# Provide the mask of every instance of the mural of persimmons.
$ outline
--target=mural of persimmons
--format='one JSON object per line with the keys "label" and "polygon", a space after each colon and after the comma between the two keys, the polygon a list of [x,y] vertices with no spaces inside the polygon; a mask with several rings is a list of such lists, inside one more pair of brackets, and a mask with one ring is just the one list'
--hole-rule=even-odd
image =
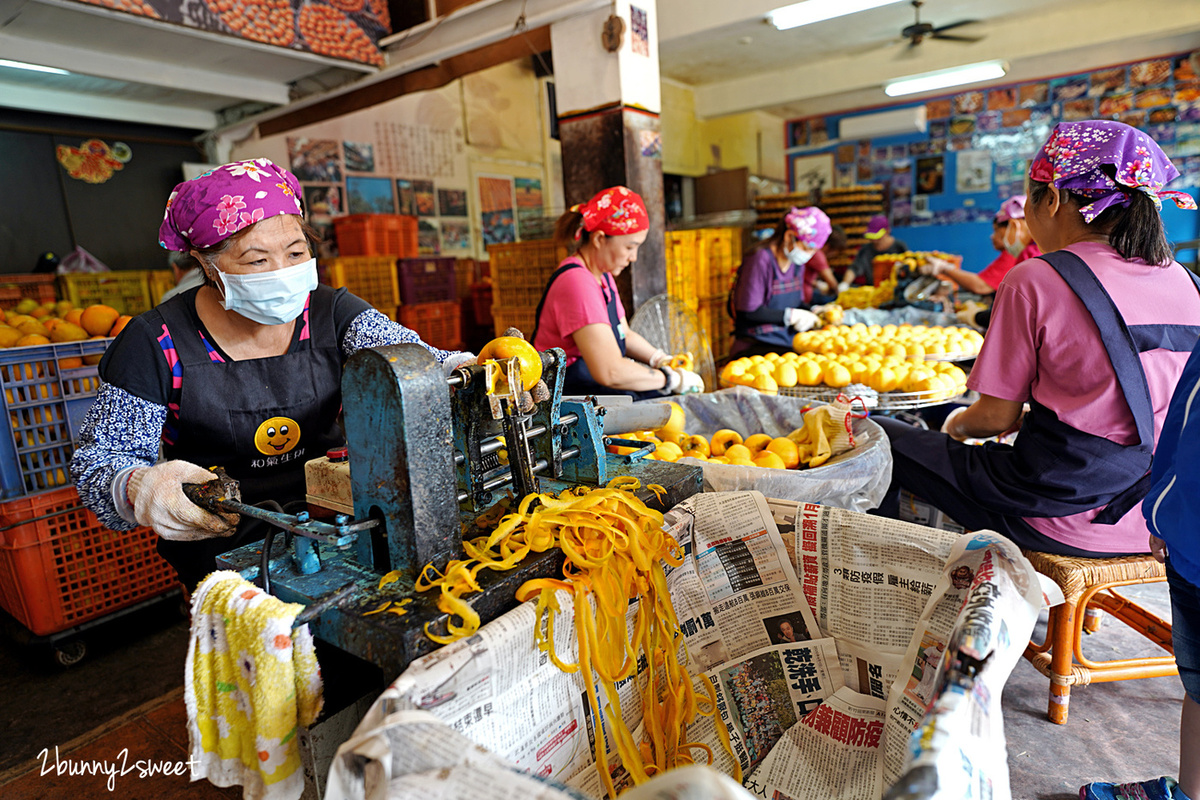
{"label": "mural of persimmons", "polygon": [[319,54],[379,65],[383,64],[382,55],[364,31],[338,11],[328,6],[305,4],[300,11],[300,32],[312,51]]}

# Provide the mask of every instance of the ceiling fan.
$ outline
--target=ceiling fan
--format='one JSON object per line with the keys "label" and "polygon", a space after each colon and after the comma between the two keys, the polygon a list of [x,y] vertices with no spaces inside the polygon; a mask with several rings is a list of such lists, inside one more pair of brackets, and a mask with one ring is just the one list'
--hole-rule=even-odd
{"label": "ceiling fan", "polygon": [[909,41],[909,47],[914,48],[927,39],[936,39],[969,43],[980,41],[984,37],[977,37],[949,34],[945,32],[967,25],[974,24],[979,20],[965,19],[941,26],[936,26],[931,23],[920,21],[920,8],[924,4],[923,0],[912,0],[911,4],[915,11],[915,24],[906,27],[901,31],[901,36]]}

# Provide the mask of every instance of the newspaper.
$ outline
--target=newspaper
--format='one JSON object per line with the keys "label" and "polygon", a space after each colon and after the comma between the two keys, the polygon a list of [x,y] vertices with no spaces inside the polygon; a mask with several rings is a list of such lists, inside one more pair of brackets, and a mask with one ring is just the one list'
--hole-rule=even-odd
{"label": "newspaper", "polygon": [[[996,698],[1032,627],[1040,597],[1030,606],[1025,589],[1033,572],[1015,547],[988,533],[963,537],[838,509],[767,501],[757,492],[699,494],[671,510],[664,525],[685,552],[683,564],[665,574],[680,625],[698,697],[708,697],[707,677],[717,692],[717,708],[750,793],[765,798],[845,797],[877,800],[906,767],[910,737],[945,680],[947,658],[965,601],[980,591],[1005,613],[1004,628],[974,625],[967,643],[992,653],[973,685]],[[594,719],[581,675],[560,670],[534,644],[535,609],[530,601],[478,631],[415,662],[386,691],[333,762],[327,800],[408,796],[379,786],[406,783],[412,775],[397,756],[397,715],[423,713],[510,767],[514,776],[526,773],[587,798],[604,797],[594,749],[613,738],[601,734],[612,711],[601,698],[599,720]],[[978,765],[991,786],[1008,790],[999,714],[984,704],[996,724],[961,733],[960,752],[995,751],[996,755]],[[701,763],[710,749],[714,770],[735,774],[713,718],[701,716],[688,729],[685,740],[703,745],[690,752]],[[561,591],[553,636],[558,657],[571,663],[576,649],[572,598]],[[617,686],[624,722],[639,742],[643,724],[638,686],[647,664]],[[631,785],[614,748],[602,753],[618,791]],[[516,787],[487,761],[490,795],[508,796]],[[466,796],[439,785],[421,796]],[[936,769],[952,762],[927,749]],[[628,620],[633,625],[637,604],[630,605]],[[777,520],[793,545],[791,554]]]}

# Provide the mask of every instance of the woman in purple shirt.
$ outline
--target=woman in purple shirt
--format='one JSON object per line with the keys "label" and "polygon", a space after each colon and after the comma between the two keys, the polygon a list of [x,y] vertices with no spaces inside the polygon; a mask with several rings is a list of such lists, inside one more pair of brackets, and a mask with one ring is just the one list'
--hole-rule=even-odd
{"label": "woman in purple shirt", "polygon": [[830,219],[817,207],[791,208],[773,235],[748,257],[739,268],[733,299],[736,339],[730,355],[738,357],[791,349],[793,335],[818,326],[821,306],[809,311],[804,301],[805,265],[829,238],[831,227]]}

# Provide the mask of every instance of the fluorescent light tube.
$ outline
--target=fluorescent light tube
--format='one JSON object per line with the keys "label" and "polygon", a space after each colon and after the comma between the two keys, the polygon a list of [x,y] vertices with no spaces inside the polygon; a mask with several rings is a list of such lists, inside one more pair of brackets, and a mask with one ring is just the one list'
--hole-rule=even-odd
{"label": "fluorescent light tube", "polygon": [[781,7],[768,13],[768,19],[779,31],[810,24],[891,4],[902,0],[804,0],[804,1]]}
{"label": "fluorescent light tube", "polygon": [[5,59],[0,59],[0,67],[6,67],[31,71],[65,75],[70,74],[67,70]]}
{"label": "fluorescent light tube", "polygon": [[904,77],[889,81],[884,86],[885,94],[891,97],[926,92],[949,87],[995,79],[1005,76],[1008,64],[998,60],[964,65],[959,67]]}

